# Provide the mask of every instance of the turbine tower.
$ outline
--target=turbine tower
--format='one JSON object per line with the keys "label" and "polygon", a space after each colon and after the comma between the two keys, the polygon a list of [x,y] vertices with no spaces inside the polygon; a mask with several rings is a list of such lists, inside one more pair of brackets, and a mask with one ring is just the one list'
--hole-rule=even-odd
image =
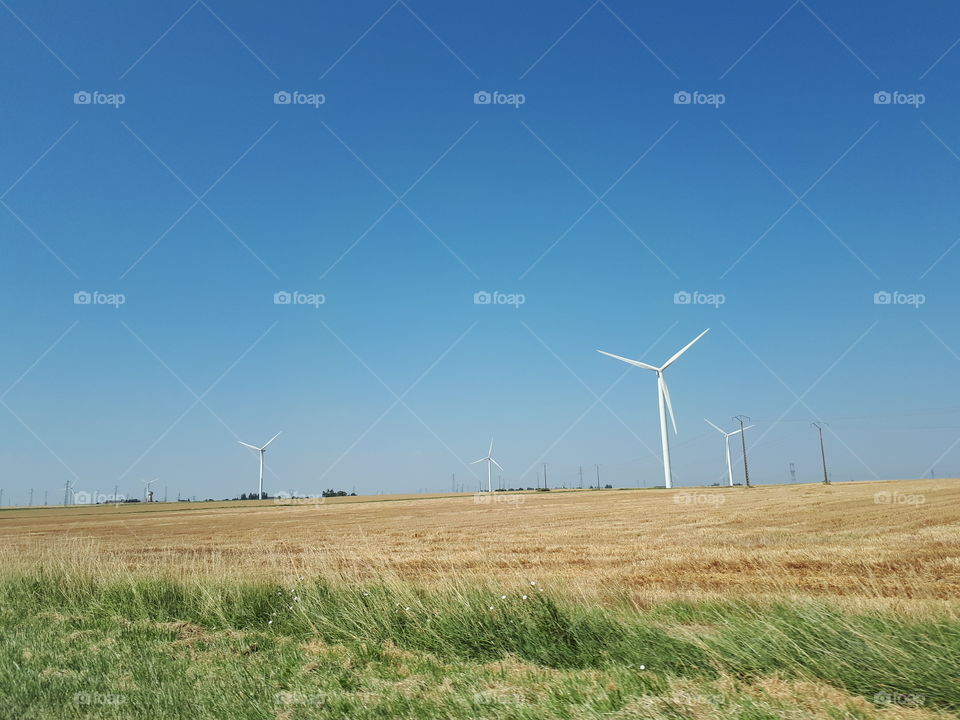
{"label": "turbine tower", "polygon": [[238,441],[239,444],[259,452],[259,472],[258,495],[258,500],[263,499],[263,493],[262,489],[263,481],[264,459],[264,454],[266,449],[281,433],[279,432],[274,436],[263,446],[259,447]]}
{"label": "turbine tower", "polygon": [[730,487],[734,486],[729,440],[730,437],[739,433],[746,429],[752,428],[752,425],[729,432],[723,430],[709,420],[705,419],[708,424],[719,432],[724,436],[725,446],[726,461],[728,473],[728,483]]}
{"label": "turbine tower", "polygon": [[487,462],[488,478],[488,492],[492,492],[491,475],[491,464],[497,466],[502,471],[503,469],[492,457],[493,438],[491,441],[488,453],[485,457],[475,461],[470,464],[475,464],[483,462]]}
{"label": "turbine tower", "polygon": [[709,327],[701,333],[693,340],[676,353],[665,363],[659,367],[638,361],[611,354],[601,350],[596,350],[600,353],[638,367],[650,370],[656,373],[658,385],[658,398],[663,460],[665,485],[666,489],[672,488],[672,474],[670,458],[666,414],[668,410],[675,434],[677,433],[675,418],[667,386],[663,375],[664,371],[709,331]]}

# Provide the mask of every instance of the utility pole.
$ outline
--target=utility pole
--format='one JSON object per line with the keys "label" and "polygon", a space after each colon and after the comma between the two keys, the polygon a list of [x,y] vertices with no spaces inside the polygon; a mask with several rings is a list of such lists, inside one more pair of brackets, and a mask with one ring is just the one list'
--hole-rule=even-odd
{"label": "utility pole", "polygon": [[537,474],[537,487],[539,490],[540,484],[540,475],[539,471],[535,474]]}
{"label": "utility pole", "polygon": [[543,466],[544,488],[546,491],[547,487],[547,476],[546,463],[544,463]]}
{"label": "utility pole", "polygon": [[599,464],[595,464],[597,482],[597,486],[599,489],[600,485],[600,481]]}
{"label": "utility pole", "polygon": [[819,434],[820,447],[823,470],[824,484],[830,484],[825,457],[823,437],[823,427],[824,423],[818,421],[811,423],[811,426],[817,429]]}
{"label": "utility pole", "polygon": [[742,446],[743,459],[745,482],[745,486],[750,489],[751,486],[749,476],[746,445],[745,440],[744,422],[750,422],[750,417],[743,415],[739,415],[732,418],[740,423],[740,431]]}
{"label": "utility pole", "polygon": [[69,496],[70,481],[68,479],[65,483],[64,502],[64,506],[70,505],[69,504],[68,500]]}

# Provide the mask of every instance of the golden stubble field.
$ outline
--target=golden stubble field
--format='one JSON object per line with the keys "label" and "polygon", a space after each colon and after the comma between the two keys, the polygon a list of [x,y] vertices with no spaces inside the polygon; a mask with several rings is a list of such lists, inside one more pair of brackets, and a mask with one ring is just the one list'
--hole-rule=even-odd
{"label": "golden stubble field", "polygon": [[939,479],[841,484],[661,490],[556,491],[547,493],[495,494],[495,502],[485,502],[485,495],[383,496],[327,499],[323,504],[282,502],[194,503],[55,508],[11,509],[0,512],[0,543],[5,566],[80,563],[89,568],[159,571],[180,576],[201,575],[285,577],[308,574],[363,579],[379,576],[428,584],[465,580],[487,583],[557,583],[572,592],[601,596],[628,593],[639,604],[670,598],[797,596],[827,597],[900,606],[949,603],[960,598],[960,480]]}

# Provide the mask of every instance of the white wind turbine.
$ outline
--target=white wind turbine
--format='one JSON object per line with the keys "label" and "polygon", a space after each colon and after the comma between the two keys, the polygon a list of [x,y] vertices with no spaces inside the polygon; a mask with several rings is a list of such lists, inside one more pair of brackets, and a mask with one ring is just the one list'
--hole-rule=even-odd
{"label": "white wind turbine", "polygon": [[749,429],[755,426],[751,425],[730,432],[726,432],[710,421],[706,419],[705,420],[708,424],[719,432],[724,436],[725,444],[726,461],[728,472],[728,482],[731,487],[734,485],[732,470],[731,457],[729,443],[729,439],[730,437],[740,433],[746,429]]}
{"label": "white wind turbine", "polygon": [[671,357],[664,365],[658,367],[645,363],[611,354],[601,350],[596,350],[600,353],[638,367],[654,371],[657,375],[659,408],[665,487],[672,488],[672,476],[666,418],[666,411],[668,411],[676,435],[677,429],[673,409],[663,372],[710,330],[708,328]]}
{"label": "white wind turbine", "polygon": [[491,463],[496,466],[502,471],[503,469],[492,457],[493,438],[491,441],[488,453],[485,457],[475,461],[470,464],[475,464],[483,462],[487,462],[488,476],[488,492],[492,492],[491,475]]}
{"label": "white wind turbine", "polygon": [[258,500],[263,498],[263,493],[262,489],[263,481],[264,459],[264,454],[266,449],[281,433],[282,431],[273,436],[264,446],[259,447],[238,441],[239,444],[259,452],[259,473],[258,496]]}

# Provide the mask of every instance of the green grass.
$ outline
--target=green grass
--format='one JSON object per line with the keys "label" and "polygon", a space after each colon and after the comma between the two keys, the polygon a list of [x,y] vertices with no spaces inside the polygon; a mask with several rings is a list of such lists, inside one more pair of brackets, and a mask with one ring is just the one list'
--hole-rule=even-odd
{"label": "green grass", "polygon": [[670,603],[648,611],[578,606],[530,586],[506,596],[477,588],[456,587],[440,592],[393,584],[364,587],[311,582],[294,587],[209,581],[184,582],[128,576],[102,580],[39,571],[0,577],[0,718],[186,718],[443,718],[718,717],[744,720],[797,717],[795,707],[758,689],[763,680],[819,683],[846,692],[851,704],[822,707],[822,718],[872,718],[885,697],[898,706],[914,704],[928,711],[960,712],[960,622],[950,619],[916,621],[890,614],[848,614],[826,604]]}

